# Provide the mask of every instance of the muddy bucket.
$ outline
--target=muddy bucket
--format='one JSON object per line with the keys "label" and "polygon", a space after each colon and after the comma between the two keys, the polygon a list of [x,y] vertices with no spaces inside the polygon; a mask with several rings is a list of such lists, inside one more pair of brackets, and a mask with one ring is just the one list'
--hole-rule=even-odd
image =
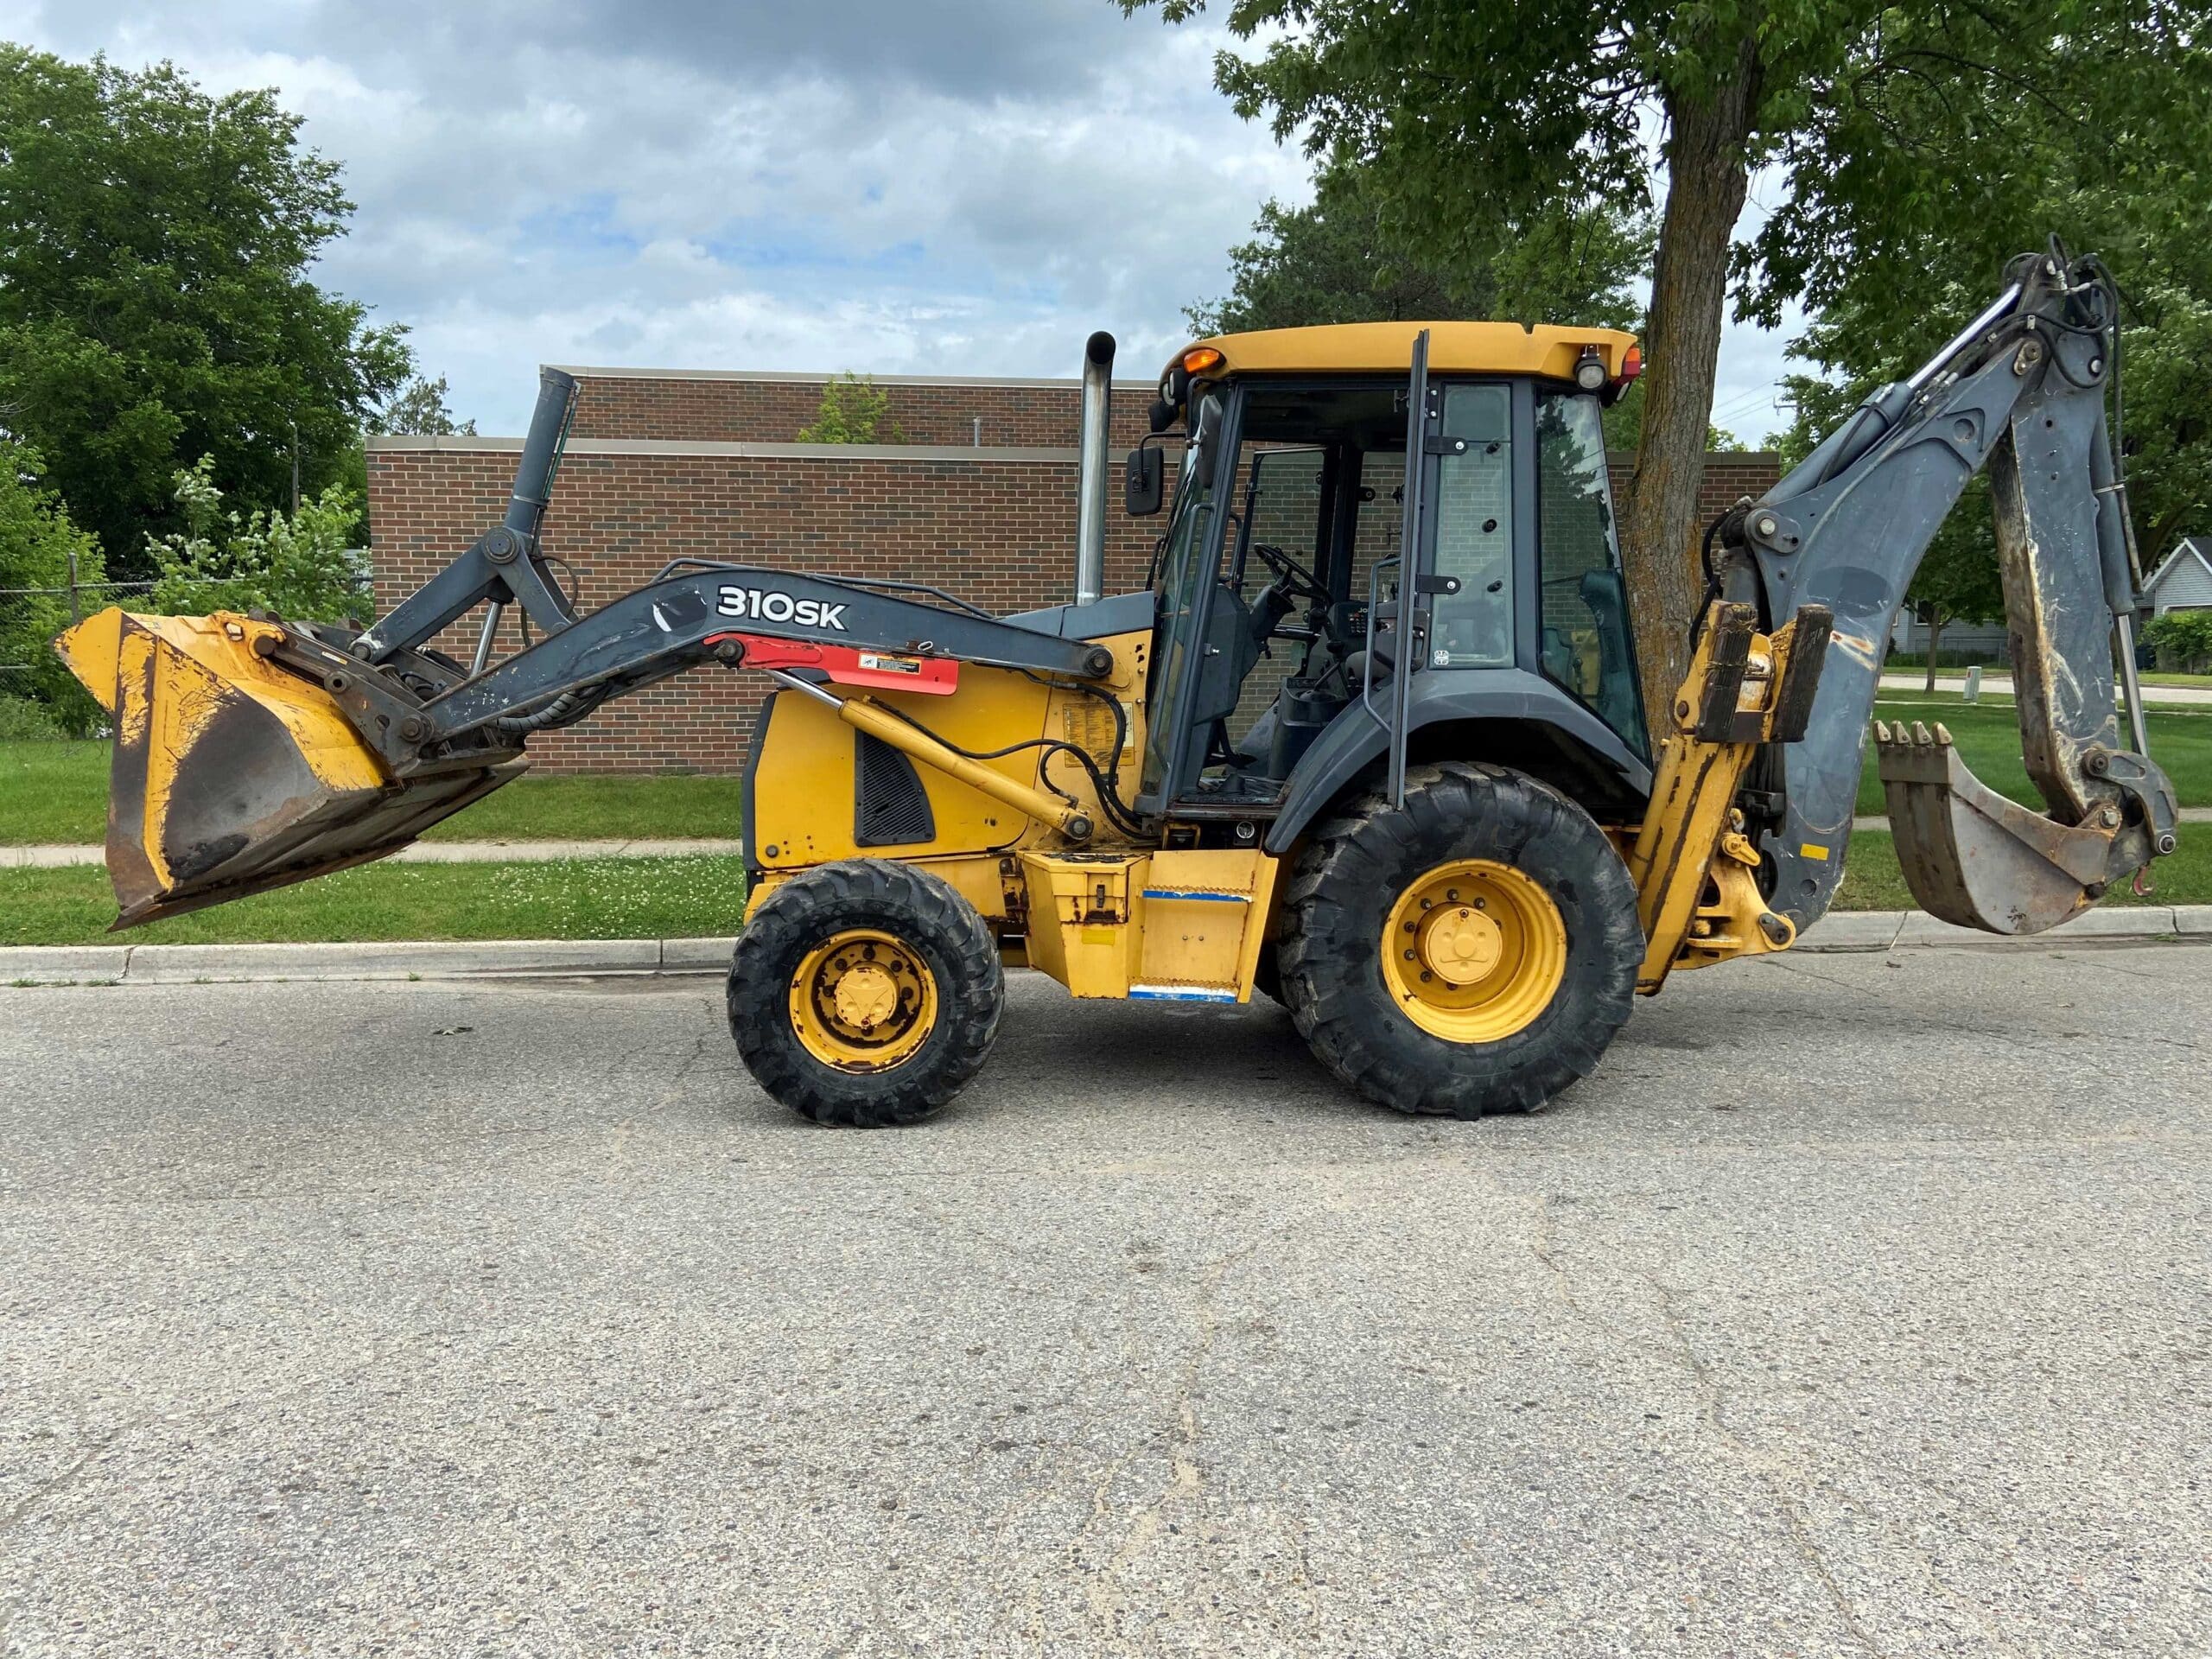
{"label": "muddy bucket", "polygon": [[55,642],[59,654],[111,715],[114,736],[105,855],[124,928],[249,895],[383,857],[407,844],[424,830],[518,775],[525,763],[479,764],[397,780],[326,690],[257,652],[283,635],[281,626],[224,612],[204,617],[143,616],[109,608],[71,628]]}
{"label": "muddy bucket", "polygon": [[2066,826],[1998,794],[1979,780],[1964,763],[1943,725],[1876,721],[1878,761],[1900,868],[1918,905],[1942,920],[1998,934],[2030,935],[2056,927],[2091,906],[2115,873],[2118,809],[2101,805],[2095,823]]}

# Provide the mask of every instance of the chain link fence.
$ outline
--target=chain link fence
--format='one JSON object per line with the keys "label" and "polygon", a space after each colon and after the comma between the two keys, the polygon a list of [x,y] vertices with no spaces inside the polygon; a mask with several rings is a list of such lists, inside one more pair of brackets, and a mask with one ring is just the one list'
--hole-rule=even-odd
{"label": "chain link fence", "polygon": [[[157,584],[152,580],[79,580],[73,556],[67,582],[57,586],[0,587],[0,607],[15,600],[45,598],[63,601],[70,626],[112,604],[128,605],[134,596],[149,594]],[[0,698],[38,709],[44,705],[40,681],[45,664],[0,659]],[[0,709],[0,739],[67,735],[57,725],[52,732],[45,731],[36,713]],[[372,582],[364,554],[361,572],[353,578],[353,588],[365,597],[372,594]]]}

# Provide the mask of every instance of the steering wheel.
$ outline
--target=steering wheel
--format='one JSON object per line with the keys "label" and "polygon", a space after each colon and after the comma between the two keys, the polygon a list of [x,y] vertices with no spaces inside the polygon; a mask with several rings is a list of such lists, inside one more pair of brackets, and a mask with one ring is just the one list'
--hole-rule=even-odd
{"label": "steering wheel", "polygon": [[1250,549],[1283,585],[1287,592],[1326,606],[1332,597],[1313,575],[1297,563],[1281,548],[1269,544],[1255,543]]}

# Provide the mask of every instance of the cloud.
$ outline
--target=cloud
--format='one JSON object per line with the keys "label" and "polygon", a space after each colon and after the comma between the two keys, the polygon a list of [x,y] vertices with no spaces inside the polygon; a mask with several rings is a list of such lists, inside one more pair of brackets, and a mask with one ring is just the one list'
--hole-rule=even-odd
{"label": "cloud", "polygon": [[746,368],[1071,375],[1089,330],[1112,328],[1130,365],[1147,373],[1185,336],[1181,308],[1224,290],[1227,254],[1268,196],[1303,199],[1306,163],[1235,116],[1211,85],[1218,23],[1169,28],[1102,0],[812,0],[801,3],[609,3],[603,0],[206,0],[189,8],[110,0],[0,1],[0,27],[10,36],[79,58],[99,49],[127,64],[169,56],[212,90],[271,86],[304,118],[305,141],[342,163],[357,209],[350,234],[326,255],[321,280],[410,327],[425,370],[448,376],[455,409],[490,430],[519,429],[543,360]]}

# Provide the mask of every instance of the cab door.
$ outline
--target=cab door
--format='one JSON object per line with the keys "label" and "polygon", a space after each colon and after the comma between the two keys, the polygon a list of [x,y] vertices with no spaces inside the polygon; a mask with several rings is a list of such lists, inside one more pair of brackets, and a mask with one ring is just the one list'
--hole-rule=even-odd
{"label": "cab door", "polygon": [[1221,499],[1236,451],[1236,399],[1232,389],[1195,395],[1186,473],[1178,493],[1173,518],[1154,572],[1155,617],[1141,777],[1135,807],[1141,813],[1158,814],[1194,779],[1203,760],[1204,722],[1195,718],[1203,678],[1222,654],[1223,643],[1213,636],[1224,607],[1217,605],[1227,518]]}

